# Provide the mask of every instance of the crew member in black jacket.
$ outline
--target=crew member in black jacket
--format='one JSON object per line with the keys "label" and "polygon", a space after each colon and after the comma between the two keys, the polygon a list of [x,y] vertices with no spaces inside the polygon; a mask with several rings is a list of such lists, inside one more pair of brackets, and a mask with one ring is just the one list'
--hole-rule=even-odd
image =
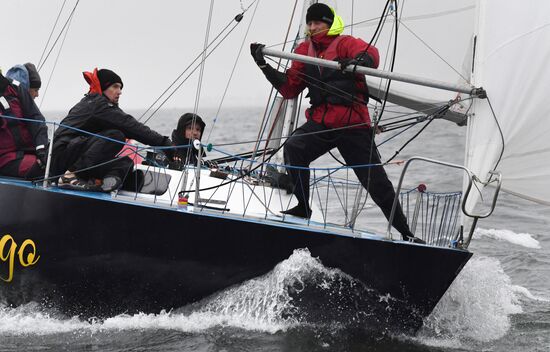
{"label": "crew member in black jacket", "polygon": [[[173,143],[180,147],[174,151],[174,162],[173,164],[175,169],[182,169],[188,164],[196,165],[198,160],[198,150],[192,146],[194,140],[201,140],[206,124],[199,115],[192,113],[185,113],[178,120],[177,128],[173,131],[171,136]],[[190,148],[181,148],[185,145],[190,145]],[[202,157],[207,156],[203,150]]]}
{"label": "crew member in black jacket", "polygon": [[[153,146],[172,146],[170,139],[152,130],[118,107],[118,102],[123,86],[121,78],[113,71],[106,69],[96,69],[92,72],[85,72],[84,77],[90,86],[90,90],[81,101],[72,108],[67,117],[62,120],[62,126],[55,132],[53,150],[52,171],[54,175],[64,174],[59,180],[59,186],[76,189],[110,192],[121,187],[123,181],[134,164],[129,157],[116,157],[124,145],[126,138],[135,140]],[[165,149],[164,151],[170,158],[173,150]],[[92,132],[93,136],[81,131]],[[103,182],[94,182],[95,178]]]}

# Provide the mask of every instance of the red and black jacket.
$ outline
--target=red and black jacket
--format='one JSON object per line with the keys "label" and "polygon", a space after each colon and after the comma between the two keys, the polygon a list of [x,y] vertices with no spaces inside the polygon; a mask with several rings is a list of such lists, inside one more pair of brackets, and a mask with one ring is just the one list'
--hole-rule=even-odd
{"label": "red and black jacket", "polygon": [[[9,80],[0,74],[0,114],[4,116],[0,118],[0,168],[13,160],[20,158],[26,153],[34,154],[37,145],[44,145],[48,144],[47,128],[44,117],[40,112],[34,101],[26,89],[19,86],[18,82]],[[36,120],[38,122],[20,120],[22,119]]]}
{"label": "red and black jacket", "polygon": [[[340,71],[302,63],[298,61],[293,61],[291,67],[284,73],[277,71],[269,65],[262,69],[268,79],[285,99],[291,99],[297,97],[304,89],[308,87],[311,106],[306,112],[306,119],[312,120],[329,128],[336,128],[355,125],[359,128],[368,128],[371,122],[367,105],[368,95],[367,85],[363,76],[340,72]],[[352,59],[362,56],[368,63],[368,67],[377,68],[379,63],[378,49],[358,38],[346,35],[336,36],[329,36],[323,33],[314,36],[298,45],[294,51],[297,54],[331,60]]]}

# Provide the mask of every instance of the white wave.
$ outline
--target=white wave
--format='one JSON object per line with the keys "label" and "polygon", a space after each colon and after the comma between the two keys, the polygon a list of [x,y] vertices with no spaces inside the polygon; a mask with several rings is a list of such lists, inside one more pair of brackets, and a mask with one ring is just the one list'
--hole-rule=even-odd
{"label": "white wave", "polygon": [[485,229],[477,228],[474,236],[481,236],[499,240],[507,241],[507,242],[529,248],[540,249],[541,247],[539,242],[535,239],[534,239],[532,234],[524,233],[515,233],[509,230]]}
{"label": "white wave", "polygon": [[49,312],[44,310],[36,303],[30,303],[16,308],[0,307],[0,335],[23,335],[27,334],[40,335],[46,335],[58,333],[66,333],[89,328],[90,324],[82,321],[77,318],[65,319],[56,318],[56,312]]}
{"label": "white wave", "polygon": [[418,339],[424,344],[440,347],[458,347],[462,344],[485,342],[492,341],[500,338],[507,333],[511,326],[510,315],[523,312],[516,294],[517,286],[512,285],[509,277],[504,272],[498,260],[486,257],[477,257],[470,260],[431,314],[424,322],[424,326],[418,334]]}
{"label": "white wave", "polygon": [[29,334],[36,335],[43,335],[85,330],[92,333],[106,331],[136,330],[174,330],[193,333],[219,326],[228,326],[253,331],[261,331],[271,333],[285,330],[300,323],[293,315],[292,298],[289,293],[289,287],[296,291],[303,290],[304,280],[311,274],[320,273],[329,281],[337,275],[344,276],[340,271],[326,268],[306,250],[296,250],[288,259],[278,264],[270,273],[219,293],[192,306],[190,314],[176,311],[147,314],[143,313],[132,315],[125,314],[99,321],[83,321],[77,318],[67,319],[59,318],[54,312],[49,313],[37,304],[32,304],[15,308],[0,307],[0,334],[21,335]]}
{"label": "white wave", "polygon": [[520,286],[517,285],[512,287],[515,293],[516,293],[520,294],[529,299],[534,301],[545,302],[550,302],[550,299],[533,295],[527,288]]}

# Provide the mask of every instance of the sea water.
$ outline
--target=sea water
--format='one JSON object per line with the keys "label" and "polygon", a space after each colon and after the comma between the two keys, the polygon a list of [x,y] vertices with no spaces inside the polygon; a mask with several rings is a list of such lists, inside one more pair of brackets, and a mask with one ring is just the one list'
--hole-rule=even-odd
{"label": "sea water", "polygon": [[[373,335],[367,327],[357,326],[348,318],[310,321],[297,311],[290,292],[302,290],[308,285],[325,292],[323,306],[338,309],[339,296],[348,294],[355,281],[342,272],[325,267],[305,249],[296,250],[291,256],[274,267],[271,272],[228,289],[191,305],[153,314],[119,315],[102,320],[63,316],[53,308],[46,309],[35,303],[13,308],[0,305],[0,351],[60,350],[75,351],[299,351],[480,351],[501,351],[505,350],[550,351],[550,223],[550,209],[502,193],[493,217],[480,221],[470,248],[474,255],[415,336],[385,334]],[[450,162],[461,163],[463,155],[464,130],[444,121],[437,121],[404,149],[399,158],[421,155]],[[217,119],[209,143],[229,143],[255,139],[263,109],[228,109]],[[444,187],[460,187],[460,179],[441,170],[436,176],[430,168],[415,168],[417,179]],[[150,126],[168,136],[184,109],[163,111],[151,121]],[[391,155],[416,132],[410,131],[380,146],[383,158]],[[379,231],[384,231],[384,220],[374,215],[372,219],[360,219],[362,224]],[[252,149],[251,144],[236,144],[224,147],[234,154]],[[211,127],[214,110],[205,110],[202,114],[207,123],[207,135]],[[388,166],[387,171],[395,185],[401,168]],[[333,163],[329,156],[319,163]],[[387,136],[377,136],[378,144]],[[411,263],[411,270],[422,270]],[[52,113],[50,119],[62,115]],[[371,207],[375,215],[378,209]]]}

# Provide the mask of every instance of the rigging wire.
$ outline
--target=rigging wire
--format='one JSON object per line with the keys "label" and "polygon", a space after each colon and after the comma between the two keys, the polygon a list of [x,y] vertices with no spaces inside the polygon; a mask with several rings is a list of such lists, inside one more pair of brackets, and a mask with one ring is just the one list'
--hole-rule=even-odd
{"label": "rigging wire", "polygon": [[71,19],[79,4],[80,0],[77,0],[68,18],[64,24],[61,30],[44,59],[37,69],[39,71],[40,71],[48,59],[50,55],[55,47],[57,43]]}
{"label": "rigging wire", "polygon": [[[233,27],[229,31],[220,41],[214,48],[212,51],[214,51],[219,45],[222,42],[226,39],[229,33],[231,33],[242,19],[244,15],[258,0],[254,0],[249,6],[245,8],[243,12],[237,15],[229,21],[225,27],[220,31],[212,41],[208,44],[207,49],[215,43],[224,33],[229,27],[233,24]],[[160,95],[147,109],[138,119],[139,122],[165,95],[178,81],[195,63],[203,54],[201,51],[194,59],[176,78]],[[152,117],[181,86],[183,84],[179,84],[176,88],[170,95],[147,119],[145,123]],[[232,23],[235,21],[236,23]]]}
{"label": "rigging wire", "polygon": [[[270,92],[266,105],[258,133],[258,137],[257,138],[258,142],[254,148],[255,151],[260,148],[260,143],[259,141],[264,134],[267,129],[268,121],[269,116],[268,115],[269,106],[271,105],[271,109],[273,109],[275,102],[275,97],[277,96],[277,92],[272,85]],[[294,3],[293,8],[285,36],[284,40],[285,44],[283,46],[283,51],[286,46],[287,40],[290,34],[291,25],[294,17],[298,1],[296,0]],[[282,59],[280,58],[277,63],[277,69],[281,66]],[[255,159],[256,156],[255,153],[252,159]],[[273,101],[271,104],[271,99],[273,96]],[[296,44],[296,38],[293,43]]]}
{"label": "rigging wire", "polygon": [[[162,102],[152,113],[143,123],[146,124],[164,105],[177,91],[190,77],[200,66],[200,62],[185,78],[182,82],[179,83],[176,87]],[[233,31],[237,26],[238,24],[237,22],[230,30],[212,49],[206,56],[207,59],[223,42]]]}
{"label": "rigging wire", "polygon": [[469,82],[469,80],[446,60],[439,54],[427,43],[413,31],[405,24],[404,24],[402,20],[399,20],[400,24],[401,25],[402,25],[414,36],[423,44],[433,53],[439,58],[450,68],[462,78],[465,82]]}
{"label": "rigging wire", "polygon": [[498,159],[493,169],[494,170],[496,170],[502,159],[504,153],[505,147],[505,140],[503,132],[497,117],[490,100],[488,95],[487,97],[487,101],[498,129],[502,144],[502,148]]}
{"label": "rigging wire", "polygon": [[206,54],[211,26],[213,11],[214,0],[210,0],[210,7],[206,30],[205,35],[204,44],[202,54],[202,58],[201,62],[196,95],[194,109],[192,113],[197,114],[200,101],[200,97],[202,89],[202,83],[204,75],[204,70],[206,62]]}
{"label": "rigging wire", "polygon": [[37,64],[37,66],[40,66],[41,63],[45,53],[47,49],[52,37],[56,27],[61,15],[67,0],[64,0],[57,16],[55,21],[43,50],[39,60]]}
{"label": "rigging wire", "polygon": [[[255,7],[253,12],[251,18],[244,36],[236,58],[231,72],[223,94],[219,105],[216,113],[214,117],[213,123],[207,138],[206,141],[209,141],[217,121],[224,102],[234,74],[241,54],[246,40],[247,38],[257,10],[261,0],[258,0]],[[241,0],[241,9],[243,5]]]}
{"label": "rigging wire", "polygon": [[[200,98],[202,89],[202,85],[204,74],[204,70],[206,63],[206,53],[208,45],[210,31],[213,13],[214,0],[211,0],[207,24],[206,28],[201,61],[200,65],[200,69],[198,81],[197,85],[192,121],[192,125],[195,125],[197,115],[200,102]],[[193,152],[191,148],[188,147],[185,160],[189,160]],[[203,153],[200,149],[198,153]]]}
{"label": "rigging wire", "polygon": [[[139,122],[155,105],[177,82],[195,63],[203,54],[201,51],[193,60],[176,78],[159,96],[141,115],[138,119]],[[209,48],[231,25],[235,19],[233,17],[230,21],[211,42],[207,48]],[[156,111],[149,117],[150,118]]]}
{"label": "rigging wire", "polygon": [[74,13],[74,11],[70,16],[68,25],[66,29],[58,52],[53,66],[51,71],[43,94],[40,102],[39,109],[41,109],[44,102],[52,79],[56,68],[66,40],[72,21]]}

